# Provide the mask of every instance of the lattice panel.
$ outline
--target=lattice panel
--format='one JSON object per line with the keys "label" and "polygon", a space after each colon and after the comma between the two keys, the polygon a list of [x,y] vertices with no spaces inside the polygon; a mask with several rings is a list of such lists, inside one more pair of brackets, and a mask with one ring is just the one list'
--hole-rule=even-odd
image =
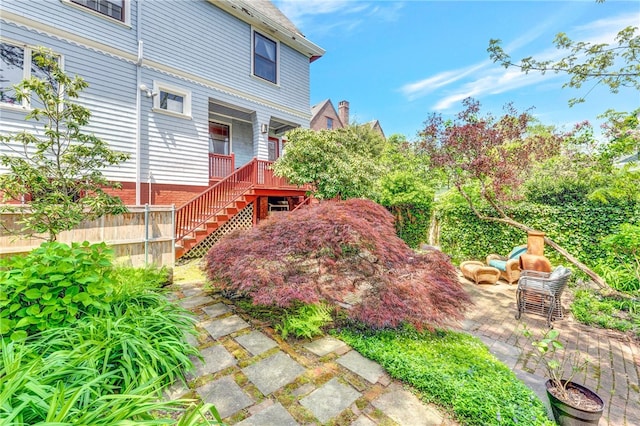
{"label": "lattice panel", "polygon": [[254,205],[251,203],[211,234],[182,256],[182,258],[189,259],[200,258],[204,257],[213,246],[224,236],[238,229],[251,229],[253,225],[253,211]]}

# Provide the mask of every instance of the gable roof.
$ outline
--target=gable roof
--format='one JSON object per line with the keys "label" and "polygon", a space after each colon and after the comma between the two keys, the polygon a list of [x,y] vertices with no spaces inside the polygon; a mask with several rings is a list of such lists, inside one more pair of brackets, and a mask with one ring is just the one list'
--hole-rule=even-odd
{"label": "gable roof", "polygon": [[207,0],[210,2],[234,16],[265,32],[271,36],[286,44],[309,58],[311,62],[321,57],[326,51],[306,38],[288,18],[269,0]]}
{"label": "gable roof", "polygon": [[314,117],[325,108],[325,107],[328,103],[336,114],[337,116],[337,112],[330,99],[327,99],[311,107],[311,113],[312,117]]}

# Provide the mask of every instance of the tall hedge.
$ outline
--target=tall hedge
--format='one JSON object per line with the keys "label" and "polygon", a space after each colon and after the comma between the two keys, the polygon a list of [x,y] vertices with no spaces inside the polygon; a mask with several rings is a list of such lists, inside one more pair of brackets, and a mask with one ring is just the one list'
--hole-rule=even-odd
{"label": "tall hedge", "polygon": [[[593,266],[599,261],[606,261],[606,250],[601,244],[602,238],[616,232],[622,223],[640,224],[640,204],[629,203],[604,205],[595,203],[584,202],[557,206],[523,203],[508,211],[514,219],[546,234],[588,266]],[[516,245],[526,243],[526,233],[507,225],[480,220],[467,206],[447,204],[435,207],[440,229],[440,239],[439,244],[444,252],[450,255],[455,264],[470,259],[483,260],[490,253],[506,254]],[[560,262],[560,256],[547,247],[546,255],[555,263]]]}

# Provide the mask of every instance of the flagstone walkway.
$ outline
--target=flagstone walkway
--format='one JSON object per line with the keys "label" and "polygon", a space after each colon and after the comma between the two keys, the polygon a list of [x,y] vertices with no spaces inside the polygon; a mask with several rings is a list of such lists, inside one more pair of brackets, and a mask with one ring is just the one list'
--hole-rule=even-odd
{"label": "flagstone walkway", "polygon": [[[379,365],[365,358],[342,342],[332,337],[325,337],[306,343],[291,343],[283,340],[268,325],[238,313],[231,302],[223,298],[209,295],[196,283],[182,284],[174,296],[181,305],[198,315],[199,337],[188,337],[199,349],[205,362],[194,360],[197,370],[189,375],[187,386],[177,383],[165,395],[168,400],[188,396],[214,404],[227,425],[254,426],[323,425],[385,426],[458,425],[435,406],[424,404],[397,381],[390,378]],[[637,343],[620,333],[597,329],[576,323],[569,317],[554,323],[568,350],[580,350],[592,360],[587,372],[575,380],[595,391],[605,400],[605,412],[598,426],[640,426],[640,349]],[[497,358],[507,365],[548,404],[544,386],[544,373],[540,365],[534,365],[527,355],[528,343],[521,332],[524,323],[534,332],[545,332],[545,319],[525,313],[520,321],[515,320],[515,287],[500,281],[498,285],[476,285],[460,276],[463,285],[475,303],[462,325],[462,329],[480,338]]]}
{"label": "flagstone walkway", "polygon": [[164,394],[167,399],[186,397],[196,398],[215,405],[227,425],[246,426],[343,425],[364,426],[376,425],[391,426],[452,426],[458,424],[434,406],[423,403],[397,381],[390,378],[380,365],[363,357],[340,340],[327,336],[307,343],[291,343],[284,341],[267,325],[237,312],[231,301],[205,293],[199,283],[182,284],[174,296],[180,305],[198,315],[198,337],[188,336],[189,341],[199,349],[204,361],[193,359],[196,370],[187,376],[187,385],[177,382]]}

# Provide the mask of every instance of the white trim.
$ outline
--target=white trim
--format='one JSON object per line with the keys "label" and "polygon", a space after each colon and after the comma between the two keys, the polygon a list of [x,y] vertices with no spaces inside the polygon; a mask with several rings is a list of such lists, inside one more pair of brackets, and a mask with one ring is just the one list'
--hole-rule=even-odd
{"label": "white trim", "polygon": [[[280,85],[280,64],[281,60],[280,47],[280,42],[276,38],[268,36],[252,27],[251,30],[251,64],[250,75],[255,79],[262,82],[277,86],[278,88]],[[275,43],[276,56],[275,61],[275,81],[268,80],[255,74],[255,64],[254,62],[256,53],[255,52],[255,33],[266,39]]]}
{"label": "white trim", "polygon": [[[191,112],[192,114],[192,98],[191,91],[154,80],[153,85],[153,106],[152,111],[183,118],[192,119]],[[162,108],[160,107],[160,92],[165,92],[182,97],[183,101],[182,106],[184,111],[178,112]]]}
{"label": "white trim", "polygon": [[[8,38],[0,37],[0,44],[6,44],[21,48],[23,51],[23,67],[21,80],[17,84],[31,77],[31,66],[34,50],[38,49],[38,46],[29,44],[22,42],[18,42]],[[32,106],[31,97],[32,93],[30,92],[28,97],[24,98],[21,104],[13,104],[0,101],[0,108],[12,110],[28,112],[32,110],[31,104]],[[58,63],[61,70],[64,71],[64,57],[60,54],[54,52],[55,57],[58,59]],[[63,90],[60,91],[60,96],[62,96]],[[60,104],[60,108],[62,108],[63,104]],[[61,89],[65,89],[62,86]]]}
{"label": "white trim", "polygon": [[131,29],[131,13],[130,0],[123,0],[123,5],[124,21],[119,20],[110,16],[106,15],[87,7],[80,4],[75,3],[70,0],[58,0],[62,3],[68,6],[81,10],[86,13],[88,13],[108,21],[114,23],[124,26]]}

